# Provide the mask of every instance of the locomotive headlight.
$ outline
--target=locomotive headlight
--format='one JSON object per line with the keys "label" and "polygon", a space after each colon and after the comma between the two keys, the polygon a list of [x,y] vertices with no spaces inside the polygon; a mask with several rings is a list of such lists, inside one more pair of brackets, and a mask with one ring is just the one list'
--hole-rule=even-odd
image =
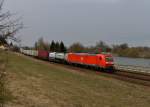
{"label": "locomotive headlight", "polygon": [[106,62],[106,64],[109,64],[113,65],[115,63],[113,62]]}

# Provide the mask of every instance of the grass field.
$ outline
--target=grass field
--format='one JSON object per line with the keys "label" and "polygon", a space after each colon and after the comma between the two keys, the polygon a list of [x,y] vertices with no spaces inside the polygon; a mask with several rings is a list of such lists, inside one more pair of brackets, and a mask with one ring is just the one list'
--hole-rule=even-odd
{"label": "grass field", "polygon": [[150,107],[150,89],[147,87],[137,85],[121,81],[103,76],[97,74],[93,72],[80,72],[52,64],[47,64],[44,62],[29,58],[21,55],[17,55],[9,52],[9,61],[7,71],[7,78],[8,82],[7,87],[12,95],[12,99],[7,103],[6,107]]}
{"label": "grass field", "polygon": [[[3,93],[4,89],[4,79],[3,74],[5,61],[5,58],[1,57],[0,58],[0,107],[2,107],[4,103],[5,99],[4,101],[4,97],[5,97]],[[0,56],[4,56],[3,52],[0,51]]]}
{"label": "grass field", "polygon": [[6,52],[5,52],[1,50],[0,51],[0,107],[4,107],[5,102],[7,102],[10,98],[9,92],[6,87],[7,82],[6,79],[6,73],[7,63],[8,65],[7,60],[7,56]]}

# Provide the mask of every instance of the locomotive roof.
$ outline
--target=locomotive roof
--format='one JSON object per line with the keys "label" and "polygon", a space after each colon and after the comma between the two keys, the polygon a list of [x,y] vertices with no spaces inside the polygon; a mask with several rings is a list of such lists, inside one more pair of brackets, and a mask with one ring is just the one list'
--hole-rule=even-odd
{"label": "locomotive roof", "polygon": [[[89,55],[94,55],[92,56],[99,55],[111,55],[111,53],[105,53],[107,52],[103,53],[96,54],[88,53],[74,53],[80,55],[86,55],[84,54]],[[73,53],[72,52],[72,54],[73,54]]]}

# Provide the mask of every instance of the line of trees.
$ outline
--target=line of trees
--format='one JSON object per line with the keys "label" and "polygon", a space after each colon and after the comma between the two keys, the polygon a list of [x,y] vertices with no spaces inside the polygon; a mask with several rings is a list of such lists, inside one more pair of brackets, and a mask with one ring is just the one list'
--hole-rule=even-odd
{"label": "line of trees", "polygon": [[[39,38],[37,42],[35,42],[34,49],[39,50],[44,50],[54,52],[70,52],[83,53],[81,52],[88,53],[95,53],[106,52],[110,52],[111,50],[111,49],[105,42],[101,41],[97,42],[95,46],[93,46],[87,47],[83,45],[79,42],[74,43],[70,46],[68,48],[64,45],[63,41],[60,42],[52,40],[51,43],[49,43],[45,41],[44,40],[43,38]],[[26,49],[30,49],[31,48],[25,47]]]}
{"label": "line of trees", "polygon": [[150,47],[129,47],[127,43],[123,43],[125,44],[115,45],[113,45],[112,52],[113,53],[119,56],[123,57],[127,57],[142,58],[150,58]]}
{"label": "line of trees", "polygon": [[64,41],[58,42],[59,41],[55,42],[53,39],[51,43],[49,43],[43,40],[45,39],[41,38],[38,38],[40,39],[36,42],[35,43],[34,48],[37,50],[45,50],[53,52],[67,52],[67,49],[63,42]]}
{"label": "line of trees", "polygon": [[61,40],[61,42],[57,42],[53,41],[50,43],[47,42],[42,39],[44,38],[40,38],[35,44],[34,49],[38,50],[38,49],[51,51],[52,52],[67,52],[84,53],[88,53],[97,54],[103,52],[110,52],[114,54],[116,56],[126,57],[143,58],[150,58],[150,47],[131,47],[126,43],[121,44],[117,45],[109,45],[102,41],[97,42],[94,46],[85,46],[79,42],[76,42],[71,45],[67,48]]}
{"label": "line of trees", "polygon": [[95,46],[88,46],[90,47],[82,45],[80,42],[73,43],[68,49],[69,52],[73,52],[82,53],[82,52],[87,53],[94,53],[95,54],[103,52],[111,52],[111,48],[104,42],[102,41],[100,41],[96,43]]}
{"label": "line of trees", "polygon": [[61,40],[60,44],[59,42],[55,42],[54,39],[51,43],[50,48],[51,51],[56,52],[67,52],[67,48]]}
{"label": "line of trees", "polygon": [[90,47],[85,46],[78,42],[77,43],[73,43],[68,49],[69,52],[80,52],[95,53],[106,52],[110,52],[114,54],[116,56],[126,57],[141,58],[150,58],[150,47],[131,47],[126,43],[121,44],[117,45],[109,45],[102,41],[98,41],[100,42],[97,42],[95,46],[88,46]]}

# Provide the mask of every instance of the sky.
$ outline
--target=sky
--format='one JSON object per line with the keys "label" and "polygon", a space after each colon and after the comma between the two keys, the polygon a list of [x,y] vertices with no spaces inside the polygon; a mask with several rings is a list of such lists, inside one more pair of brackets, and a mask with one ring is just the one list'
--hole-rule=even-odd
{"label": "sky", "polygon": [[42,37],[48,42],[53,40],[58,41],[63,41],[68,46],[75,42],[80,42],[85,45],[94,45],[97,41],[102,40],[109,44],[116,44],[127,43],[132,46],[150,46],[150,0],[5,0],[4,9],[5,11],[9,11],[12,13],[17,13],[18,18],[21,16],[25,27],[17,35],[22,39],[22,45],[31,46],[38,40],[38,38]]}

